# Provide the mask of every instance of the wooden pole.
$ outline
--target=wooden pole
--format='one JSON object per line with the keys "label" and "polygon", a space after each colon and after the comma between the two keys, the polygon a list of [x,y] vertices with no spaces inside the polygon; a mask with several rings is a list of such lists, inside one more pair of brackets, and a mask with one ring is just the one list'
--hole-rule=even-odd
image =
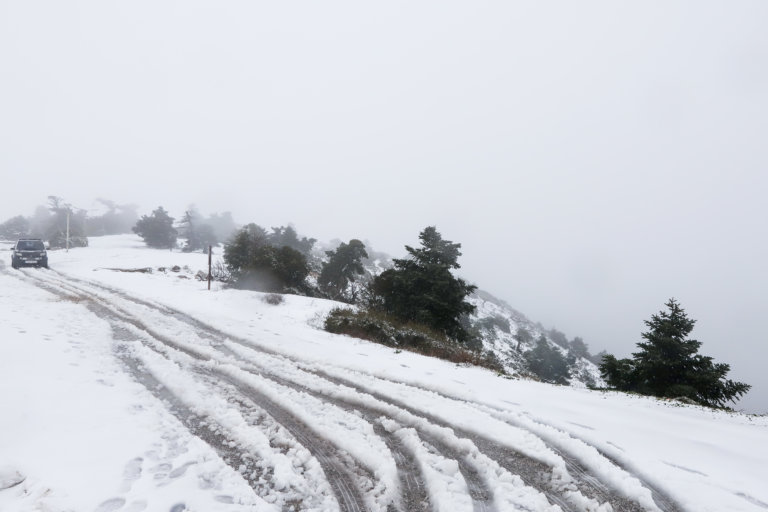
{"label": "wooden pole", "polygon": [[67,213],[66,220],[66,252],[68,252],[70,244],[70,210],[68,206],[66,212]]}
{"label": "wooden pole", "polygon": [[212,289],[211,288],[212,272],[211,273],[212,265],[212,247],[213,246],[209,245],[208,264],[208,290]]}

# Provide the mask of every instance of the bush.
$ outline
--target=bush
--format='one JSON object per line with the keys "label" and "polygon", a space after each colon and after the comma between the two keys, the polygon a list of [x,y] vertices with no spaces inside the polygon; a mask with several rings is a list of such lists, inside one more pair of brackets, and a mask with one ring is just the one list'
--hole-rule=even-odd
{"label": "bush", "polygon": [[283,303],[284,299],[283,295],[273,293],[265,295],[262,299],[264,302],[271,305],[279,305]]}
{"label": "bush", "polygon": [[249,224],[240,230],[224,248],[224,260],[235,286],[239,288],[270,292],[281,292],[292,291],[306,294],[309,290],[305,283],[309,268],[306,258],[302,253],[288,246],[276,247],[270,245],[265,230],[254,224]]}
{"label": "bush", "polygon": [[170,249],[174,247],[177,237],[177,230],[173,227],[174,219],[162,207],[158,207],[150,216],[144,215],[139,220],[133,228],[133,231],[140,236],[149,247]]}
{"label": "bush", "polygon": [[348,309],[336,308],[330,312],[325,321],[325,330],[337,334],[344,334],[378,343],[395,348],[407,350],[429,356],[448,360],[452,362],[479,365],[503,373],[503,367],[493,355],[470,351],[448,339],[445,335],[419,324],[403,322],[381,312],[363,311],[353,311]]}

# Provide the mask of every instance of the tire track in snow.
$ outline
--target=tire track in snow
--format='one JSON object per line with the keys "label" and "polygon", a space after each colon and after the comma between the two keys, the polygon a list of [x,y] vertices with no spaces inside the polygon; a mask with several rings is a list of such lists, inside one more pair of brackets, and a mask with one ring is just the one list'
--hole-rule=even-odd
{"label": "tire track in snow", "polygon": [[[233,382],[223,374],[224,379],[236,386],[241,393],[266,411],[278,423],[288,430],[318,461],[325,473],[328,481],[335,493],[342,512],[363,512],[368,510],[358,488],[345,464],[336,455],[337,449],[324,439],[317,436],[300,421],[272,400],[251,389],[244,389],[242,384]],[[156,340],[195,359],[204,360],[204,356],[154,331],[139,321],[113,309],[115,306],[101,299],[90,296],[86,290],[79,290],[65,283],[58,283],[70,290],[71,295],[64,290],[56,288],[40,279],[33,279],[37,285],[59,297],[68,300],[76,299],[87,304],[88,308],[99,317],[108,321],[114,327],[116,322],[121,322],[143,331]],[[195,426],[194,419],[197,415],[180,400],[169,392],[158,391],[159,381],[149,373],[138,370],[138,365],[129,362],[128,366],[142,384],[147,383],[150,391],[162,400],[171,403],[174,411],[191,432],[221,453],[226,460],[232,461],[231,466],[238,472],[242,463],[237,464],[238,452],[229,445],[229,441],[225,437]],[[264,490],[256,485],[254,491]]]}
{"label": "tire track in snow", "polygon": [[[373,411],[355,408],[373,426],[374,430],[385,442],[392,453],[398,468],[402,491],[402,510],[409,511],[429,510],[429,499],[427,490],[417,465],[409,452],[402,447],[400,441],[393,435],[382,428],[376,417],[381,415]],[[185,314],[160,305],[139,299],[101,285],[93,283],[98,288],[107,293],[115,294],[124,299],[169,315],[193,326],[211,341],[218,342],[225,335]],[[121,317],[121,319],[146,332],[166,345],[200,361],[210,361],[209,356],[205,355],[152,330],[141,322],[129,317]],[[259,375],[280,384],[321,398],[346,410],[352,410],[349,404],[336,400],[331,400],[305,387],[275,376],[266,377]],[[269,412],[298,438],[302,437],[298,430],[289,428],[291,419],[273,408]],[[469,488],[476,490],[476,495],[488,495],[487,491],[481,488],[480,483],[473,481]],[[228,375],[219,376],[234,386],[242,387],[242,383],[238,382]],[[78,290],[66,281],[59,284],[76,290],[80,293],[85,293],[85,290]],[[352,495],[347,487],[339,488],[340,493],[346,496]],[[480,506],[479,511],[490,510],[486,507]],[[93,284],[76,280],[86,286]],[[233,353],[228,351],[234,357],[238,357]],[[257,402],[262,406],[260,398]]]}
{"label": "tire track in snow", "polygon": [[[515,474],[520,474],[529,485],[542,489],[552,501],[559,504],[565,510],[571,510],[566,502],[546,485],[548,468],[537,461],[532,465],[526,458],[517,452],[471,433],[461,432],[463,436],[469,438],[485,453]],[[73,281],[78,282],[87,287],[98,288],[106,293],[116,295],[124,299],[164,313],[199,330],[199,334],[217,343],[222,339],[228,339],[254,350],[291,360],[285,356],[269,349],[224,333],[187,314],[164,305],[150,302],[130,295],[122,291],[97,283],[71,278],[57,271],[53,271],[69,283]],[[620,497],[585,468],[578,459],[547,443],[565,462],[569,472],[575,478],[577,485],[589,495],[612,503],[616,511],[634,512],[643,509]],[[657,504],[666,512],[674,512],[679,510],[670,499],[643,481],[644,486],[650,490]],[[331,375],[326,374],[322,376],[332,382],[349,386],[361,392],[369,393],[364,388],[360,388],[354,383],[341,380]],[[407,406],[382,395],[373,395],[379,399],[408,410]],[[410,409],[411,413],[425,417],[431,421],[453,428],[436,418],[426,416],[420,411]],[[478,498],[482,499],[482,485],[473,489]],[[448,396],[443,397],[447,399],[465,402],[469,405],[475,405],[463,400]],[[601,454],[618,467],[622,467],[617,462]],[[433,393],[434,391],[410,385],[417,389]],[[470,475],[468,482],[472,480],[471,472],[461,471]],[[185,352],[185,347],[174,347]],[[389,381],[398,384],[404,384],[393,381]],[[446,448],[441,446],[441,452]],[[514,424],[518,428],[525,428]]]}
{"label": "tire track in snow", "polygon": [[[475,512],[493,512],[494,508],[492,503],[493,493],[491,487],[492,483],[485,480],[473,461],[469,460],[467,454],[461,454],[438,438],[425,432],[421,429],[419,433],[423,439],[447,457],[456,460],[459,464],[459,470],[466,480]],[[248,348],[288,359],[281,355],[254,345],[246,340],[224,334],[216,329],[185,314],[163,305],[157,305],[99,284],[94,287],[91,282],[76,280],[87,288],[97,288],[108,294],[113,294],[129,301],[173,317],[194,327],[198,335],[202,335],[215,343],[220,343],[221,338],[227,338]],[[541,482],[546,482],[547,468],[534,461],[520,462],[520,457],[516,456],[513,474],[519,474],[530,487],[538,489],[546,495],[552,503],[558,504],[565,512],[575,510]],[[194,358],[205,361],[210,360],[210,356],[179,343],[151,329],[128,314],[128,318],[124,319],[136,327],[146,331],[156,339],[173,348]],[[452,426],[428,416],[419,411],[401,404],[393,403],[397,406],[419,417],[423,417],[445,428],[452,429]],[[57,280],[61,286],[73,288],[82,294],[90,291],[79,289],[59,273],[63,277]],[[368,393],[353,383],[337,382],[330,376],[323,376],[330,382],[351,387],[359,392]],[[476,444],[480,440],[486,444],[490,442],[462,432],[461,436]],[[499,453],[499,447],[492,447],[487,453]],[[387,402],[387,397],[371,394],[375,398]],[[531,464],[538,464],[533,478]],[[113,302],[100,299],[112,307],[117,307]],[[359,403],[351,405],[359,410]],[[515,453],[506,448],[506,454]],[[325,395],[324,400],[330,399]]]}
{"label": "tire track in snow", "polygon": [[[484,480],[474,465],[468,462],[467,458],[437,438],[422,431],[419,433],[423,439],[447,457],[456,460],[459,464],[459,469],[466,481],[473,504],[475,512],[493,512],[492,498],[493,494],[489,483]],[[237,342],[250,349],[255,349],[279,357],[286,357],[261,347],[255,348],[252,343],[227,335],[208,325],[184,313],[160,304],[152,303],[100,284],[74,279],[83,286],[97,288],[108,294],[113,294],[137,304],[163,313],[192,326],[202,335],[215,343],[219,343],[223,337]],[[211,360],[209,356],[177,342],[151,329],[128,314],[123,320],[146,332],[163,343],[193,358],[204,361]],[[280,383],[307,392],[324,400],[334,402],[344,408],[351,407],[361,412],[370,419],[381,412],[365,410],[358,404],[344,403],[290,381],[271,375],[271,379],[276,380]],[[415,491],[414,495],[405,497],[406,503],[423,503],[425,493],[423,481],[419,475],[415,489],[411,486],[405,485],[406,489]],[[87,293],[87,290],[77,289],[68,277],[58,271],[52,271],[60,276],[59,284],[76,290],[81,293]],[[406,461],[412,457],[402,449],[395,460]],[[418,475],[415,463],[410,463],[407,470],[413,475]],[[223,375],[229,382],[233,383],[230,377]],[[396,446],[396,442],[390,439],[391,445]],[[561,508],[566,511],[571,510],[566,506]]]}
{"label": "tire track in snow", "polygon": [[[492,491],[473,465],[468,463],[466,458],[435,437],[426,435],[426,441],[436,448],[448,458],[457,460],[459,468],[467,483],[475,512],[493,512],[492,499]],[[144,331],[162,343],[195,359],[206,362],[211,360],[210,356],[171,339],[147,326],[130,315],[123,313],[121,319]],[[320,397],[325,401],[338,404],[344,408],[352,407],[361,412],[374,422],[377,411],[364,410],[356,404],[343,403],[302,386],[270,374],[271,379],[281,384],[306,392],[311,395]],[[414,487],[406,485],[406,489],[415,491],[414,496],[404,496],[404,502],[418,504],[428,502],[424,485],[415,463],[411,462],[404,470],[419,477],[411,479],[419,483]],[[234,339],[180,312],[175,312],[173,318],[190,323],[198,330],[198,334],[204,333],[209,340],[217,342],[223,337]],[[291,420],[283,415],[275,403],[267,404],[265,409],[292,433]],[[169,314],[172,310],[166,307],[159,307],[148,302],[118,293],[125,299],[143,306]],[[407,461],[413,458],[406,451],[401,450],[396,460]],[[220,373],[221,377],[231,384],[237,386],[242,385],[228,375]],[[340,496],[348,496],[347,489],[344,487],[339,489]],[[67,282],[60,282],[61,286],[77,289]],[[109,288],[98,286],[108,293],[113,293]],[[255,401],[261,406],[265,405],[260,399]],[[392,446],[397,446],[396,440],[391,439]],[[251,344],[244,342],[248,348],[254,348]],[[86,293],[86,290],[77,290],[81,293]],[[109,303],[112,308],[117,306]],[[392,437],[388,432],[386,437]],[[338,473],[331,470],[332,474]]]}

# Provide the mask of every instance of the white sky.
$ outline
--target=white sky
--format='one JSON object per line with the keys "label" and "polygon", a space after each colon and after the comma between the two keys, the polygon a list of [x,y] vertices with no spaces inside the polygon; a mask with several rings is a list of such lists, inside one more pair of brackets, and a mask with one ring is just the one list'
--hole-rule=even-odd
{"label": "white sky", "polygon": [[142,214],[161,204],[178,217],[190,202],[206,212],[231,210],[237,220],[271,226],[294,222],[300,232],[321,239],[360,237],[397,257],[429,223],[463,246],[462,275],[539,321],[622,356],[633,351],[646,319],[674,295],[699,323],[693,333],[703,343],[702,352],[732,365],[732,377],[755,385],[743,407],[768,412],[767,356],[765,326],[768,249],[766,234],[768,175],[768,5],[764,2],[495,2],[279,2],[134,1],[0,2],[0,219],[30,213],[51,194],[87,209],[96,197],[141,204]]}

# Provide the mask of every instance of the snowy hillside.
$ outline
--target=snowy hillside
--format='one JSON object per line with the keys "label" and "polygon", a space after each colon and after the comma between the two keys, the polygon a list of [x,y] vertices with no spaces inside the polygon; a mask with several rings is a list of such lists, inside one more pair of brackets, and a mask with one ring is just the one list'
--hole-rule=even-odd
{"label": "snowy hillside", "polygon": [[[479,289],[469,300],[477,308],[472,320],[474,324],[485,326],[478,330],[483,338],[484,348],[494,353],[502,363],[507,371],[513,375],[529,375],[523,355],[531,350],[540,336],[544,336],[547,342],[553,349],[558,351],[565,357],[569,356],[567,348],[557,344],[542,326],[533,322],[503,301]],[[604,385],[597,367],[593,362],[583,357],[576,357],[571,367],[570,384],[579,387],[590,386],[599,387]],[[530,334],[530,340],[519,343],[515,336],[522,328]]]}
{"label": "snowy hillside", "polygon": [[[323,511],[416,511],[757,512],[768,509],[765,469],[768,465],[768,419],[641,397],[506,378],[480,368],[463,366],[321,331],[323,318],[336,302],[287,295],[280,305],[269,304],[262,293],[208,287],[193,276],[207,264],[207,256],[146,249],[136,236],[92,238],[90,248],[50,252],[51,269],[11,270],[7,251],[0,262],[0,508],[3,512],[40,511],[126,512]],[[504,314],[517,326],[526,320],[485,298],[481,314]]]}
{"label": "snowy hillside", "polygon": [[[476,307],[476,311],[470,319],[474,332],[482,338],[483,350],[493,353],[505,369],[511,375],[537,378],[529,371],[524,355],[534,347],[540,336],[544,336],[548,345],[568,359],[569,353],[568,348],[555,342],[549,332],[539,324],[534,322],[502,300],[481,289],[477,290],[468,300]],[[570,366],[569,384],[578,387],[601,387],[605,384],[595,363],[585,357],[575,356]],[[392,262],[387,255],[379,253],[376,258],[365,261],[365,276],[360,280],[366,282],[392,266]],[[522,328],[530,335],[529,339],[518,343],[515,336]],[[349,285],[357,288],[359,283]]]}

